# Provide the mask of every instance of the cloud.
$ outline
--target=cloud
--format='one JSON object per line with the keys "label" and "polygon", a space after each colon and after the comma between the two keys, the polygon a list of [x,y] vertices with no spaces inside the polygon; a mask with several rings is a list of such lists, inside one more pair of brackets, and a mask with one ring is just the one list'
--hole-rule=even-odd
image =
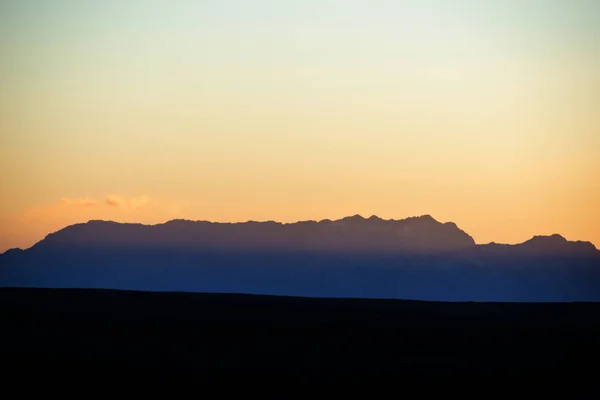
{"label": "cloud", "polygon": [[69,198],[61,198],[61,203],[65,205],[76,206],[93,206],[97,205],[97,202],[93,200],[86,198],[79,198],[75,199]]}
{"label": "cloud", "polygon": [[123,200],[120,196],[114,195],[110,195],[106,197],[105,202],[108,205],[114,207],[121,207],[124,205],[124,201]]}

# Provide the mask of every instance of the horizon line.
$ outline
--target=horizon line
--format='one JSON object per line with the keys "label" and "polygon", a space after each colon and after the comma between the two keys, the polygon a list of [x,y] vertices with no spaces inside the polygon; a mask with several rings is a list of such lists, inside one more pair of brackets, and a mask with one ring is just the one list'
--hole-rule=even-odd
{"label": "horizon line", "polygon": [[460,228],[457,223],[452,221],[442,222],[436,219],[430,214],[425,214],[397,219],[392,218],[388,219],[382,218],[374,214],[368,217],[364,217],[359,213],[335,219],[327,219],[315,220],[311,219],[288,222],[284,222],[273,220],[266,220],[222,221],[198,220],[183,218],[177,218],[169,219],[163,222],[157,223],[127,222],[121,222],[113,220],[95,219],[90,219],[85,222],[80,222],[64,226],[65,227],[49,233],[29,247],[25,248],[16,247],[5,250],[0,255],[12,250],[28,250],[47,238],[48,236],[72,226],[83,225],[95,222],[112,223],[124,225],[138,225],[152,227],[166,224],[170,222],[181,221],[193,223],[228,224],[233,225],[237,224],[256,223],[273,223],[281,225],[294,225],[300,223],[313,223],[336,222],[348,219],[358,219],[366,221],[373,220],[377,220],[389,222],[400,222],[413,219],[427,219],[442,225],[452,224],[458,229],[473,239],[475,246],[494,245],[501,245],[512,246],[519,245],[538,237],[559,237],[566,241],[574,243],[588,243],[592,245],[599,251],[598,247],[592,241],[580,240],[570,240],[560,233],[542,234],[536,234],[529,238],[521,242],[515,243],[503,243],[492,241],[484,243],[478,243],[473,236],[466,231]]}

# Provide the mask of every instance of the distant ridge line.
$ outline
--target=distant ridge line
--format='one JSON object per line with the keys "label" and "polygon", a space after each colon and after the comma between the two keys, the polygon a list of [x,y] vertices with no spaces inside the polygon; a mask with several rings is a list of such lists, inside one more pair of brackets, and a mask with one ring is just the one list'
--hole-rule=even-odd
{"label": "distant ridge line", "polygon": [[[70,225],[48,235],[30,248],[34,248],[47,241],[55,240],[59,236],[66,236],[68,232],[78,230],[79,234],[83,229],[88,235],[95,228],[99,230],[110,227],[145,229],[144,233],[154,230],[172,229],[171,236],[164,234],[171,239],[181,233],[178,228],[190,230],[189,237],[181,238],[188,241],[201,231],[200,226],[219,227],[226,229],[237,229],[236,234],[241,235],[241,230],[247,239],[254,235],[247,230],[254,226],[261,230],[261,235],[271,235],[274,242],[280,241],[293,230],[307,229],[296,236],[305,241],[313,235],[324,235],[323,240],[332,240],[326,232],[324,227],[334,227],[338,229],[336,234],[345,234],[349,238],[353,235],[362,235],[362,238],[353,237],[351,243],[365,244],[370,240],[373,246],[383,247],[383,242],[395,240],[392,236],[397,237],[406,242],[421,240],[418,244],[406,244],[406,248],[482,248],[492,252],[501,249],[545,250],[554,249],[575,249],[589,251],[598,250],[590,241],[569,241],[561,235],[556,233],[549,235],[536,235],[522,243],[512,244],[503,244],[495,242],[480,245],[467,233],[459,228],[455,222],[440,222],[429,214],[398,219],[384,219],[376,215],[372,215],[365,219],[360,213],[334,220],[329,219],[313,220],[301,220],[294,222],[280,222],[272,220],[261,221],[251,220],[236,222],[224,222],[204,220],[194,220],[182,218],[169,220],[161,223],[151,224],[94,219],[89,221]],[[12,253],[22,249],[11,249],[2,254]],[[69,239],[75,242],[81,239],[74,235]],[[268,232],[269,226],[280,231]]]}

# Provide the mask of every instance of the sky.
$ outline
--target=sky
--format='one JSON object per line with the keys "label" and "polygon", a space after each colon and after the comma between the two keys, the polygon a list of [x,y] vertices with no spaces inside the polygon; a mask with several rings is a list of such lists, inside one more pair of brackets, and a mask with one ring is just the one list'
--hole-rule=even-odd
{"label": "sky", "polygon": [[559,233],[571,240],[588,240],[600,247],[600,4],[595,0],[304,0],[300,1],[234,0],[0,0],[0,252],[13,247],[27,248],[50,233],[71,224],[97,219],[154,224],[177,218],[224,222],[273,220],[287,222],[340,218],[356,214],[393,219],[429,214],[441,222],[454,221],[478,242],[518,243],[540,234]]}

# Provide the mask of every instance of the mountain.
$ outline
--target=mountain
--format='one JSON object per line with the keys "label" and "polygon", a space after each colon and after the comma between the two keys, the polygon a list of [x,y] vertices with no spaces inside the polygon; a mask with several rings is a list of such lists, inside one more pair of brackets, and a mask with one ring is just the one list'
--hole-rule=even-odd
{"label": "mountain", "polygon": [[591,243],[569,241],[559,235],[537,236],[519,245],[476,245],[473,238],[452,223],[441,223],[428,215],[400,220],[385,220],[375,216],[368,218],[355,215],[338,220],[306,221],[287,224],[275,222],[216,223],[205,221],[174,220],[159,225],[125,224],[106,221],[92,221],[67,227],[50,235],[29,249],[9,251],[0,256],[0,287],[64,287],[203,292],[219,292],[324,297],[392,298],[453,301],[600,301],[600,253]]}
{"label": "mountain", "polygon": [[328,250],[394,252],[429,252],[467,248],[475,245],[474,239],[452,223],[442,224],[428,215],[400,220],[384,220],[375,216],[365,219],[360,214],[338,220],[308,221],[286,224],[274,222],[215,223],[204,221],[173,220],[160,225],[125,224],[103,221],[94,221],[70,226],[50,235],[34,246],[35,250],[61,249],[65,246],[70,247],[87,247],[101,246],[113,248],[166,248],[189,249],[193,248],[224,249],[280,250]]}
{"label": "mountain", "polygon": [[518,254],[523,255],[527,254],[532,255],[570,255],[574,256],[581,255],[593,255],[599,252],[592,243],[583,241],[569,241],[558,233],[553,235],[545,236],[538,235],[522,243],[514,245],[510,245],[493,243],[478,246],[479,250],[495,254]]}

